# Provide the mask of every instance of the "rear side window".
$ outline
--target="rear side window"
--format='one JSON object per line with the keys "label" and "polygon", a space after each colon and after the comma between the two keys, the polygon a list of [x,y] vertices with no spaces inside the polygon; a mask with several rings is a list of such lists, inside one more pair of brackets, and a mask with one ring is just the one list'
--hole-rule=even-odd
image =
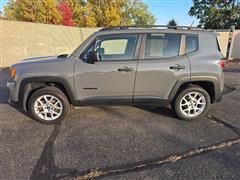
{"label": "rear side window", "polygon": [[180,34],[148,34],[146,39],[146,43],[145,50],[144,59],[155,59],[172,57],[177,56],[179,55],[180,39]]}
{"label": "rear side window", "polygon": [[185,52],[188,53],[193,52],[198,50],[198,36],[196,35],[186,35],[186,47]]}

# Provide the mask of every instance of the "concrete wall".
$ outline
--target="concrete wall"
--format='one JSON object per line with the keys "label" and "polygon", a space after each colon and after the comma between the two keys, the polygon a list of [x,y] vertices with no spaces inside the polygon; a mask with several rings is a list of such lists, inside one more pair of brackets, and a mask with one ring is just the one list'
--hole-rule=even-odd
{"label": "concrete wall", "polygon": [[[232,39],[230,48],[229,52],[229,56],[228,58],[229,60],[240,59],[240,30],[235,30],[232,35]],[[220,48],[222,53],[226,58],[227,54],[227,50],[228,44],[230,33],[231,32],[223,31],[219,30],[218,32],[220,35],[219,34],[218,39],[220,44]]]}
{"label": "concrete wall", "polygon": [[221,31],[223,32],[219,31],[221,32],[216,32],[219,33],[218,40],[220,46],[221,52],[222,53],[224,57],[227,57],[227,50],[229,38],[230,32],[225,31],[227,32]]}
{"label": "concrete wall", "polygon": [[[25,58],[41,56],[55,55],[67,53],[70,53],[90,35],[96,31],[100,28],[83,28],[71,27],[34,23],[14,21],[11,21],[0,19],[0,67],[6,67],[21,60]],[[240,59],[240,30],[234,32],[234,36],[230,54],[230,59]],[[221,50],[224,56],[226,56],[227,46],[228,44],[229,32],[217,32],[221,35],[218,37],[219,41]]]}
{"label": "concrete wall", "polygon": [[230,49],[229,59],[232,60],[236,59],[240,59],[240,30],[235,30],[233,33],[232,41]]}
{"label": "concrete wall", "polygon": [[94,32],[100,29],[98,28],[82,28],[61,26],[41,24],[37,23],[22,22],[16,21],[11,21],[0,19],[0,46],[1,44],[0,53],[0,67],[5,67],[9,66],[14,63],[18,62],[22,59],[31,57],[42,56],[55,55],[67,53],[70,53],[79,45],[90,35]]}

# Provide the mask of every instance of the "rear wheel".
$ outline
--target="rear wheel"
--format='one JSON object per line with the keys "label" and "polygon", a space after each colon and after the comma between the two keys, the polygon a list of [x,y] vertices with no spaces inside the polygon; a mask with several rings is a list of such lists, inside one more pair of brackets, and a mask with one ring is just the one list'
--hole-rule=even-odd
{"label": "rear wheel", "polygon": [[179,93],[175,100],[173,104],[174,108],[173,108],[178,116],[182,119],[185,120],[190,120],[199,118],[206,114],[207,111],[210,103],[210,99],[209,95],[206,90],[198,86],[191,86],[181,91],[183,92]]}
{"label": "rear wheel", "polygon": [[36,120],[46,124],[51,124],[59,122],[64,119],[67,115],[70,108],[70,105],[67,98],[63,92],[57,88],[55,87],[46,87],[38,90],[32,94],[28,102],[28,110],[31,116]]}

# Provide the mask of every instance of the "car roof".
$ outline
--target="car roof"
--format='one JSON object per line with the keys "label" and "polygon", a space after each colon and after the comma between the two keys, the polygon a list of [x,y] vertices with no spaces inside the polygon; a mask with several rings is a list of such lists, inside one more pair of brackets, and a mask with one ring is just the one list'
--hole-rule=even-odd
{"label": "car roof", "polygon": [[104,28],[98,31],[98,34],[104,35],[111,34],[118,34],[137,33],[175,33],[190,34],[194,34],[209,33],[213,35],[217,35],[217,33],[213,31],[209,30],[205,30],[201,28],[192,27],[184,26],[161,26],[156,25],[152,26],[146,27],[126,26],[120,26],[114,27]]}

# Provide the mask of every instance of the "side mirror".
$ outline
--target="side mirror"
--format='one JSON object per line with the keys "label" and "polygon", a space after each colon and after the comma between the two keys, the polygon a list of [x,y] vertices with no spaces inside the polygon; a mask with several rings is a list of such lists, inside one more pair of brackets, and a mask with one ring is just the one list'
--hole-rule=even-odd
{"label": "side mirror", "polygon": [[98,61],[100,61],[100,56],[98,52],[96,51],[90,51],[87,55],[87,63],[93,64]]}

